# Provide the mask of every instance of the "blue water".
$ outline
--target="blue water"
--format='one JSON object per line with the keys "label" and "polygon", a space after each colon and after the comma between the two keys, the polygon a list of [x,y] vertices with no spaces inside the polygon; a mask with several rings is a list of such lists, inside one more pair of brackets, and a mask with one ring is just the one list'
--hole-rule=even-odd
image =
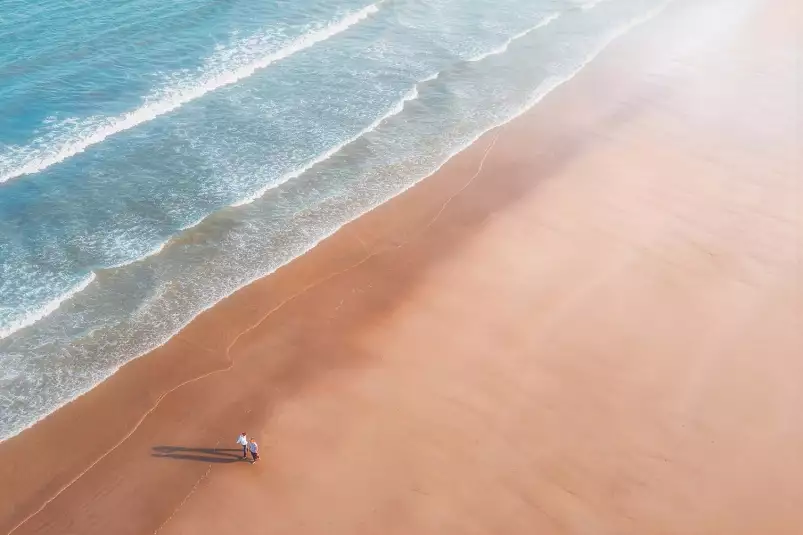
{"label": "blue water", "polygon": [[0,0],[0,438],[8,438],[101,381],[129,360],[161,344],[205,308],[306,251],[347,222],[424,178],[486,131],[520,114],[577,72],[616,36],[653,14],[666,0],[383,0],[280,0],[261,2],[238,0],[106,0]]}

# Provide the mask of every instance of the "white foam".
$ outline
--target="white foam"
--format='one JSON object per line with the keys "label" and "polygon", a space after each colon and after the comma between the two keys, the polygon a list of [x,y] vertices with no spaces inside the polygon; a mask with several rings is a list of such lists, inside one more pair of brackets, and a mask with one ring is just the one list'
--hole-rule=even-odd
{"label": "white foam", "polygon": [[261,188],[251,195],[230,205],[232,207],[237,207],[249,204],[265,195],[266,192],[302,175],[316,165],[327,160],[344,148],[375,129],[386,120],[402,111],[407,102],[418,99],[418,82],[404,97],[397,102],[384,114],[353,136],[332,147],[297,169],[284,175],[278,180],[267,185]]}
{"label": "white foam", "polygon": [[148,258],[158,254],[165,248],[169,241],[170,240],[166,240],[161,242],[156,246],[150,250],[137,257],[133,259],[124,261],[119,263],[104,267],[103,269],[113,269],[122,267],[143,261]]}
{"label": "white foam", "polygon": [[433,81],[439,78],[440,74],[440,72],[439,71],[423,79],[419,82],[419,85],[425,83]]}
{"label": "white foam", "polygon": [[0,339],[5,338],[16,332],[37,322],[56,311],[63,303],[88,287],[88,286],[96,277],[95,273],[90,273],[77,284],[64,293],[60,295],[36,309],[28,312],[25,315],[6,326],[0,327]]}
{"label": "white foam", "polygon": [[[149,99],[139,108],[116,117],[96,119],[76,128],[79,137],[49,146],[45,150],[23,148],[12,152],[12,157],[0,154],[0,183],[28,174],[36,173],[82,152],[91,146],[100,143],[110,136],[132,128],[175,110],[186,104],[222,87],[235,83],[274,63],[328,39],[344,31],[378,11],[381,2],[377,2],[314,31],[298,37],[283,48],[231,69],[212,73],[188,86],[180,86],[164,92],[157,98]],[[14,163],[14,153],[29,152],[22,163]]]}
{"label": "white foam", "polygon": [[188,230],[197,226],[206,219],[207,215],[204,215],[190,222],[183,226],[179,229],[179,232],[182,232]]}
{"label": "white foam", "polygon": [[515,34],[498,47],[478,55],[467,60],[469,62],[475,62],[480,61],[490,56],[496,55],[504,53],[513,42],[524,37],[534,31],[544,27],[560,17],[560,13],[555,12],[547,16],[534,26],[517,34]]}
{"label": "white foam", "polygon": [[588,11],[594,8],[601,3],[608,0],[590,0],[580,5],[581,10],[586,11]]}

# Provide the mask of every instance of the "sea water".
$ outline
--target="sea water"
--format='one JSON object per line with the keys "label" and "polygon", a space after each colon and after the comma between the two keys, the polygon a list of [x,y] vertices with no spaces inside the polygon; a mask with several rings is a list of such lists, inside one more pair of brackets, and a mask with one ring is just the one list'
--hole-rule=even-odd
{"label": "sea water", "polygon": [[485,132],[516,117],[575,74],[619,34],[656,13],[667,0],[353,0],[106,0],[0,0],[0,439],[7,439],[111,375],[124,363],[161,344],[203,310],[243,286],[297,257],[350,221],[426,177]]}

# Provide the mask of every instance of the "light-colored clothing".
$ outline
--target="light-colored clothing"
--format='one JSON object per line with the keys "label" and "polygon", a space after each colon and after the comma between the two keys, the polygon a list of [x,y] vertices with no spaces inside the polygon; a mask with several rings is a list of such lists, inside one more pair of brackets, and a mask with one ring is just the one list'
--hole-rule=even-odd
{"label": "light-colored clothing", "polygon": [[258,445],[256,442],[252,442],[250,443],[249,444],[249,450],[253,453],[258,453]]}
{"label": "light-colored clothing", "polygon": [[243,435],[239,435],[237,439],[236,443],[242,446],[246,446],[248,443],[247,437]]}

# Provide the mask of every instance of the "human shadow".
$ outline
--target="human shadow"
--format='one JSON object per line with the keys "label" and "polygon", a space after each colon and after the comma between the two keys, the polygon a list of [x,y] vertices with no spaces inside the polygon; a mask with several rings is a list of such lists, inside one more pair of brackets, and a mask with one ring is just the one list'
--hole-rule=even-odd
{"label": "human shadow", "polygon": [[234,448],[193,448],[177,446],[154,446],[152,450],[151,456],[154,457],[222,464],[234,463],[246,460],[242,455],[242,450]]}

